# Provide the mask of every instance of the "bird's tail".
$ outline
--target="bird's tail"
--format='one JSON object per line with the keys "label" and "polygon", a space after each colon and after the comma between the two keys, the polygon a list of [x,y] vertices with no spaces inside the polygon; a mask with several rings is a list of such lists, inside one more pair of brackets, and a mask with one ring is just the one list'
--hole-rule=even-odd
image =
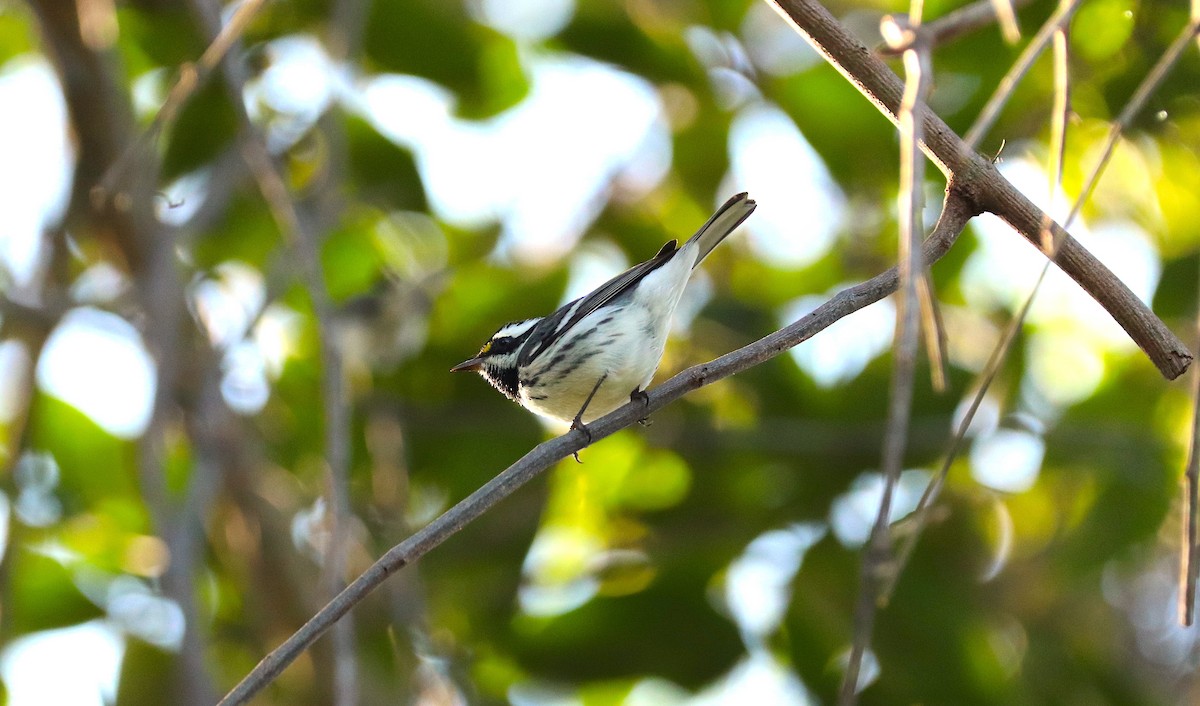
{"label": "bird's tail", "polygon": [[734,196],[718,209],[714,214],[696,233],[688,242],[696,241],[699,247],[699,251],[693,268],[699,265],[711,250],[736,229],[756,209],[756,202],[749,198],[747,193],[743,192]]}

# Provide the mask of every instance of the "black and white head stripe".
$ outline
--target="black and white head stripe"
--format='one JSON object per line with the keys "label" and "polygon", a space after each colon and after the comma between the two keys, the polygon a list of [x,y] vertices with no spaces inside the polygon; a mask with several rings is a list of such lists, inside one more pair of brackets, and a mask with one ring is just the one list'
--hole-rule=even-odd
{"label": "black and white head stripe", "polygon": [[492,337],[493,340],[502,337],[520,338],[542,319],[538,318],[532,318],[524,320],[507,323],[500,327]]}

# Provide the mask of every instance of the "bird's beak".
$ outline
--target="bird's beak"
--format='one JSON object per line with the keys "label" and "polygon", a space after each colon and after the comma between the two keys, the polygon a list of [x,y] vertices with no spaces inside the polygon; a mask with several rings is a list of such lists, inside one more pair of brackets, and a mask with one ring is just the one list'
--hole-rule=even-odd
{"label": "bird's beak", "polygon": [[478,371],[483,367],[483,359],[480,357],[475,357],[453,366],[449,372]]}

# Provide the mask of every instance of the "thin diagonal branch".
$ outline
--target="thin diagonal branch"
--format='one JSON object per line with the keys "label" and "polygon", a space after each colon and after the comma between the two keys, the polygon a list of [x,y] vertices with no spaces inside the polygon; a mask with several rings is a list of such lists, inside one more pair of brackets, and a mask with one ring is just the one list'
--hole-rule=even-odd
{"label": "thin diagonal branch", "polygon": [[[295,659],[352,608],[390,576],[421,557],[555,463],[586,447],[585,433],[573,431],[539,445],[486,484],[381,557],[281,645],[269,654],[220,702],[220,706],[243,704],[278,676]],[[681,372],[649,392],[647,401],[630,403],[588,425],[592,444],[632,424],[692,391],[762,363],[807,340],[840,319],[894,293],[899,285],[898,267],[894,267],[867,281],[838,293],[826,303],[790,325],[729,354]],[[945,254],[976,211],[970,200],[951,185],[940,220],[922,246],[924,262],[933,263]]]}
{"label": "thin diagonal branch", "polygon": [[995,10],[996,17],[1003,36],[1006,42],[1013,44],[1020,40],[1020,29],[1016,17],[1016,9],[1012,0],[992,0]]}
{"label": "thin diagonal branch", "polygon": [[1200,18],[1194,17],[1181,30],[1179,34],[1139,85],[1130,99],[1110,127],[1101,156],[1091,173],[1087,182],[1066,221],[1068,227],[1090,197],[1104,169],[1112,155],[1120,135],[1131,126],[1133,121],[1169,73],[1182,57],[1192,38],[1200,35]]}
{"label": "thin diagonal branch", "polygon": [[923,334],[930,367],[931,383],[933,390],[939,394],[945,393],[947,387],[946,346],[946,334],[932,278],[926,270],[918,280],[918,294],[920,302],[921,330]]}
{"label": "thin diagonal branch", "polygon": [[[906,534],[905,541],[897,553],[896,568],[882,592],[882,599],[887,602],[894,591],[895,586],[930,519],[932,507],[944,484],[951,467],[961,452],[970,426],[1009,350],[1033,301],[1031,297],[1026,299],[1020,312],[1010,320],[1001,339],[990,355],[979,377],[971,389],[975,390],[969,406],[951,437],[939,471],[930,481],[912,514],[913,524]],[[1043,269],[1038,284],[1048,270]]]}
{"label": "thin diagonal branch", "polygon": [[1057,195],[1061,189],[1064,168],[1066,135],[1070,110],[1071,91],[1069,65],[1069,25],[1062,25],[1054,34],[1053,45],[1055,93],[1050,118],[1050,139],[1049,162],[1047,171],[1049,180],[1047,205],[1050,211],[1055,212]]}
{"label": "thin diagonal branch", "polygon": [[989,131],[1018,84],[1052,40],[1057,30],[1068,23],[1080,4],[1080,0],[1064,0],[1051,17],[1045,22],[1001,81],[972,126],[965,135],[964,139],[968,147],[973,150],[977,148],[981,139]]}

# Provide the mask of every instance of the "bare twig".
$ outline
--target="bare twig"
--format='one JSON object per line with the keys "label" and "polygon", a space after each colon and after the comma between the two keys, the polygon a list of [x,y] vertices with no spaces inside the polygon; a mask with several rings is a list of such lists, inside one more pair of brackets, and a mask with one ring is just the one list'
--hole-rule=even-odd
{"label": "bare twig", "polygon": [[1081,0],[1064,0],[1052,15],[1043,25],[1001,81],[972,126],[965,135],[964,140],[969,149],[976,150],[981,139],[989,131],[1018,84],[1036,60],[1050,43],[1057,30],[1067,24],[1079,6]]}
{"label": "bare twig", "polygon": [[[1056,198],[1061,186],[1064,166],[1066,134],[1070,109],[1069,38],[1068,25],[1062,25],[1054,33],[1053,44],[1055,93],[1051,114],[1051,129],[1048,173],[1049,177],[1048,202],[1049,208],[1053,213]],[[1060,7],[1067,1],[1061,0]]]}
{"label": "bare twig", "polygon": [[[192,11],[205,32],[214,37],[213,44],[201,59],[201,64],[212,68],[219,65],[241,126],[239,144],[243,159],[297,263],[302,283],[309,295],[318,329],[325,453],[330,520],[330,539],[325,558],[324,572],[327,596],[335,596],[345,584],[350,518],[349,484],[350,444],[350,423],[343,361],[333,322],[334,308],[326,290],[319,258],[319,236],[310,219],[305,217],[276,166],[258,129],[252,123],[241,99],[246,73],[238,51],[241,29],[230,31],[238,17],[221,28],[218,7],[212,0],[191,0]],[[345,621],[335,629],[333,690],[335,703],[346,706],[357,702],[358,683],[353,624]],[[348,26],[349,35],[339,40],[343,46],[356,42],[357,29]],[[238,13],[248,12],[244,4]]]}
{"label": "bare twig", "polygon": [[[996,0],[977,0],[942,17],[923,24],[924,33],[928,36],[932,49],[949,43],[998,21]],[[1007,2],[1000,2],[1014,10],[1028,5],[1033,0],[1014,0]],[[904,51],[893,49],[885,45],[878,51],[883,55],[898,55]],[[1001,27],[1007,41],[1014,41],[1009,39],[1010,28]]]}
{"label": "bare twig", "polygon": [[[220,357],[216,352],[198,347],[195,353],[203,370],[194,405],[187,416],[188,430],[196,450],[195,468],[190,472],[183,502],[172,503],[173,522],[158,531],[164,533],[171,561],[163,578],[164,591],[180,605],[186,624],[177,669],[180,692],[172,702],[180,704],[211,704],[218,694],[207,665],[210,644],[206,632],[206,621],[196,592],[197,578],[204,571],[196,569],[205,556],[204,533],[205,521],[221,486],[226,464],[219,461],[222,455],[229,453],[228,445],[223,443],[230,414],[224,404],[219,387]],[[162,445],[161,435],[152,439],[155,446]],[[163,462],[160,456],[154,459],[160,472]],[[176,387],[181,384],[177,374],[171,384]],[[182,296],[174,300],[182,304]],[[157,434],[165,433],[159,428]]]}
{"label": "bare twig", "polygon": [[920,27],[922,0],[913,0],[907,20],[889,16],[883,19],[883,35],[890,46],[906,46],[903,56],[906,78],[904,96],[898,113],[900,134],[899,241],[899,303],[896,324],[892,380],[881,464],[884,486],[876,517],[862,562],[858,596],[854,613],[854,635],[850,654],[839,697],[839,704],[850,706],[857,701],[861,663],[870,642],[878,606],[879,588],[894,565],[890,529],[892,499],[900,477],[907,440],[913,393],[919,326],[918,283],[924,273],[921,246],[924,161],[919,151],[926,93],[930,75],[927,44]]}
{"label": "bare twig", "polygon": [[[0,439],[0,444],[7,452],[5,460],[0,466],[0,473],[10,477],[15,466],[21,459],[21,451],[27,447],[33,404],[37,364],[50,333],[67,310],[67,301],[58,302],[56,296],[54,304],[48,303],[39,307],[16,301],[0,293],[0,341],[19,341],[24,347],[25,363],[9,382],[16,403],[11,410],[11,416],[5,422],[4,437]],[[52,249],[52,255],[64,252],[61,248]]]}
{"label": "bare twig", "polygon": [[[322,369],[321,390],[325,424],[325,453],[329,476],[331,524],[330,539],[325,568],[332,595],[341,588],[345,579],[350,506],[348,483],[350,452],[349,442],[350,424],[342,358],[334,325],[334,308],[327,292],[321,270],[315,234],[307,227],[282,177],[277,170],[260,136],[252,132],[242,141],[244,154],[265,201],[297,257],[302,280],[311,300],[318,329]],[[339,635],[335,669],[339,692],[350,702],[355,702],[356,664],[351,623],[345,623]]]}
{"label": "bare twig", "polygon": [[[350,533],[351,508],[349,498],[350,422],[346,400],[335,415],[327,418],[327,439],[331,460],[336,456],[339,464],[331,473],[331,482],[341,485],[333,491],[335,522],[333,538],[336,544],[330,556],[330,596],[335,596],[346,580]],[[342,0],[335,4],[329,26],[328,43],[333,61],[345,62],[359,53],[368,15],[369,0]],[[334,630],[334,703],[338,706],[352,706],[360,700],[359,671],[353,622],[340,621]],[[318,194],[337,194],[345,170],[346,138],[342,122],[327,116],[320,122],[326,139],[334,146],[324,174],[325,188],[320,188]],[[326,365],[333,365],[343,386],[347,383],[342,352],[331,328],[332,321],[327,318],[323,323],[322,343]],[[326,198],[327,210],[340,209],[342,200]],[[348,397],[343,389],[338,395]],[[331,401],[326,397],[327,410]]]}
{"label": "bare twig", "polygon": [[930,366],[931,384],[935,392],[941,394],[945,392],[947,387],[946,348],[946,336],[939,305],[937,301],[932,278],[926,270],[918,281],[918,295],[920,300],[921,328],[924,338]]}
{"label": "bare twig", "polygon": [[1200,18],[1192,17],[1190,21],[1181,29],[1180,33],[1148,73],[1110,127],[1101,156],[1092,171],[1086,184],[1067,219],[1067,228],[1090,197],[1103,171],[1112,155],[1120,135],[1131,126],[1134,119],[1142,110],[1149,99],[1182,56],[1192,38],[1200,35]]}
{"label": "bare twig", "polygon": [[[939,494],[951,465],[961,451],[965,435],[988,389],[1009,351],[1048,272],[1050,261],[1048,260],[1018,313],[1013,318],[993,350],[987,364],[973,387],[975,391],[972,402],[951,441],[940,471],[930,482],[914,513],[915,524],[900,555],[899,565],[901,572],[927,524],[930,506]],[[1069,225],[1080,211],[1107,162],[1116,141],[1181,55],[1181,47],[1185,48],[1195,30],[1194,23],[1187,26],[1140,85],[1110,130],[1103,155],[1094,167],[1088,178],[1089,185],[1076,200],[1065,222]],[[1066,115],[1069,110],[1069,77],[1066,70],[1065,39],[1056,61],[1056,99],[1052,117],[1051,174],[1051,192],[1053,196],[1061,182],[1062,158],[1065,148]],[[1053,253],[1063,244],[1057,239],[1062,235],[1046,230],[1043,235],[1046,251]],[[888,594],[894,589],[894,583],[888,587]]]}
{"label": "bare twig", "polygon": [[[1200,0],[1191,0],[1190,7],[1190,20],[1193,25],[1196,25],[1200,24]],[[1197,36],[1197,43],[1199,49],[1200,47],[1200,33]]]}
{"label": "bare twig", "polygon": [[[243,704],[269,683],[337,621],[392,574],[420,558],[550,466],[588,445],[583,432],[571,432],[539,445],[501,473],[405,541],[393,547],[280,646],[270,653],[220,702],[222,706]],[[899,284],[898,267],[894,267],[867,281],[842,291],[821,306],[790,325],[729,354],[681,372],[648,393],[648,401],[631,403],[587,425],[594,443],[622,429],[692,391],[762,363],[807,340],[836,321],[895,292]],[[971,202],[951,187],[942,216],[922,248],[925,262],[934,263],[946,253],[971,217],[977,214]]]}
{"label": "bare twig", "polygon": [[37,15],[46,53],[54,63],[61,82],[72,125],[76,128],[77,161],[71,200],[73,207],[86,204],[87,192],[103,172],[114,162],[131,139],[134,122],[131,109],[123,94],[110,52],[91,44],[84,39],[78,3],[55,0],[30,0],[29,4]]}
{"label": "bare twig", "polygon": [[150,124],[109,168],[93,189],[91,197],[94,203],[102,203],[120,193],[122,182],[130,169],[142,162],[147,149],[174,121],[182,107],[206,81],[234,43],[240,39],[250,22],[268,0],[244,0],[195,63],[181,65],[178,79],[169,92],[163,104]]}
{"label": "bare twig", "polygon": [[[1200,548],[1198,544],[1200,529],[1200,448],[1200,371],[1193,371],[1191,392],[1193,403],[1193,427],[1184,479],[1184,517],[1180,551],[1180,581],[1178,614],[1182,624],[1190,627],[1194,622],[1197,583],[1200,578]],[[1190,23],[1193,28],[1200,27],[1200,0],[1192,0],[1191,7]],[[1197,347],[1200,348],[1200,307],[1197,308]],[[1200,47],[1200,33],[1196,34]]]}
{"label": "bare twig", "polygon": [[991,0],[995,8],[995,13],[1003,36],[1006,42],[1010,44],[1014,44],[1021,39],[1020,29],[1016,17],[1016,9],[1012,0]]}
{"label": "bare twig", "polygon": [[[894,591],[897,582],[930,519],[932,505],[940,493],[953,463],[961,452],[970,426],[989,388],[1005,359],[1006,354],[1016,336],[1033,301],[1031,296],[1025,302],[1020,312],[1010,320],[1001,339],[992,352],[979,377],[971,389],[975,390],[970,404],[951,437],[939,471],[930,481],[912,514],[913,524],[906,533],[904,543],[897,553],[896,568],[881,592],[882,600],[886,603]],[[1049,270],[1044,268],[1035,287]]]}
{"label": "bare twig", "polygon": [[[1186,468],[1183,480],[1183,517],[1180,553],[1180,581],[1178,611],[1180,623],[1189,627],[1193,624],[1196,598],[1197,575],[1200,571],[1200,547],[1198,543],[1200,504],[1200,371],[1194,370],[1192,374],[1191,392],[1193,404],[1193,423]],[[1197,316],[1197,345],[1200,350],[1200,314]]]}
{"label": "bare twig", "polygon": [[[1000,217],[1036,247],[1043,247],[1041,234],[1049,221],[1052,234],[1061,238],[1056,264],[1106,309],[1147,355],[1166,378],[1173,379],[1185,371],[1192,359],[1191,352],[1143,302],[1109,270],[1007,181],[989,160],[971,150],[933,111],[925,110],[923,119],[924,151],[964,194],[975,200],[983,209]],[[817,0],[769,0],[776,10],[889,118],[895,121],[903,90],[903,83],[885,64],[845,30]]]}
{"label": "bare twig", "polygon": [[[1013,316],[972,388],[972,399],[956,430],[952,435],[939,472],[932,477],[912,515],[913,522],[897,555],[897,569],[890,577],[882,593],[884,602],[889,601],[897,583],[929,521],[933,501],[937,498],[952,466],[963,447],[967,433],[981,404],[1005,359],[1016,336],[1022,327],[1036,295],[1048,272],[1048,260],[1019,312]],[[1050,178],[1049,191],[1051,208],[1061,182],[1069,97],[1069,74],[1067,70],[1067,57],[1066,28],[1062,27],[1055,34],[1055,73],[1056,83],[1055,102],[1051,118]],[[1053,241],[1044,235],[1044,251],[1053,252],[1055,248]]]}

